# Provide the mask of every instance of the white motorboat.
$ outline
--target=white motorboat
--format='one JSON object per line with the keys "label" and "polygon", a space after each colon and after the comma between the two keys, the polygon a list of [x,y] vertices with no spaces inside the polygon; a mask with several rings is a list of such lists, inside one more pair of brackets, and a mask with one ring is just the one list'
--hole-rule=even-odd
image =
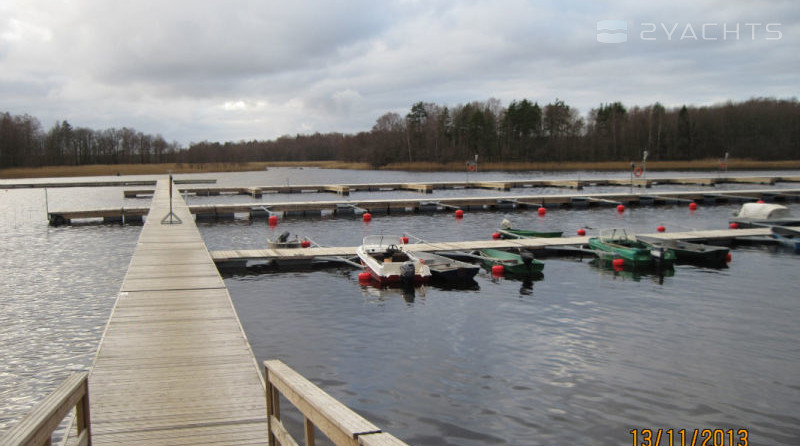
{"label": "white motorboat", "polygon": [[364,238],[361,246],[357,248],[356,252],[361,262],[374,280],[381,285],[399,284],[409,286],[415,284],[424,283],[430,280],[431,272],[428,266],[412,253],[406,251],[401,248],[399,236],[373,235]]}

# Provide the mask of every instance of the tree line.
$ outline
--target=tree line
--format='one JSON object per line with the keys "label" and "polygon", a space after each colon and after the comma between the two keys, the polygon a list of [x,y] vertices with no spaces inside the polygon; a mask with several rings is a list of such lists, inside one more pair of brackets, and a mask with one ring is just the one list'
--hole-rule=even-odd
{"label": "tree line", "polygon": [[14,116],[6,112],[0,115],[0,167],[37,167],[51,165],[128,164],[172,162],[176,159],[176,155],[184,150],[177,142],[168,143],[161,135],[148,135],[130,128],[97,130],[81,127],[74,127],[67,121],[57,122],[47,131],[42,130],[40,122],[35,118],[28,115]]}
{"label": "tree line", "polygon": [[763,160],[796,159],[800,153],[800,105],[796,99],[755,98],[741,102],[729,102],[708,106],[686,106],[667,108],[659,103],[629,108],[619,102],[601,104],[583,116],[573,107],[558,99],[544,105],[525,99],[512,101],[506,108],[494,98],[450,107],[426,102],[416,102],[404,116],[390,111],[379,117],[371,130],[352,134],[333,133],[287,136],[268,141],[208,142],[192,143],[187,149],[174,142],[168,144],[161,135],[147,135],[129,128],[98,130],[74,128],[66,121],[57,123],[47,131],[42,130],[38,120],[29,116],[0,115],[0,164],[4,167],[58,165],[180,162],[310,161],[333,160],[349,162],[367,162],[376,167],[397,162],[444,162],[469,160],[477,154],[482,161],[512,162],[612,161],[641,159],[643,150],[648,150],[650,160],[686,160],[720,158],[726,153],[736,157]]}

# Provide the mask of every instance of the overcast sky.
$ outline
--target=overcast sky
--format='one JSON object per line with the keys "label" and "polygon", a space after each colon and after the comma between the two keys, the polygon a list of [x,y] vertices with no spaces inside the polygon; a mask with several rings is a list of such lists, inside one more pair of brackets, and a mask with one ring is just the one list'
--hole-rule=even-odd
{"label": "overcast sky", "polygon": [[0,0],[0,112],[37,116],[46,130],[59,120],[94,129],[125,126],[187,145],[191,142],[271,139],[286,134],[338,131],[348,133],[369,130],[381,114],[392,111],[405,115],[415,101],[427,101],[449,106],[496,97],[506,106],[513,100],[527,98],[545,105],[558,97],[584,114],[601,103],[620,101],[629,106],[660,102],[668,107],[684,104],[701,105],[760,96],[796,98],[800,87],[800,5],[794,0],[726,1],[722,0],[628,1],[462,1],[368,0],[360,1],[154,0]]}

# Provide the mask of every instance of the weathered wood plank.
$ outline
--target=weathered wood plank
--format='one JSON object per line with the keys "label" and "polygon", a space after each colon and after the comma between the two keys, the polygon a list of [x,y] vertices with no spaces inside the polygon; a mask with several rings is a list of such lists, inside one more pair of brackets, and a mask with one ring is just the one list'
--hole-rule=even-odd
{"label": "weathered wood plank", "polygon": [[407,444],[388,433],[383,432],[379,433],[363,435],[358,437],[359,444],[362,446],[407,446]]}
{"label": "weathered wood plank", "polygon": [[[86,373],[74,373],[63,382],[15,426],[8,431],[0,440],[0,444],[9,446],[24,445],[38,446],[49,442],[53,432],[67,415],[88,393],[86,382]],[[82,407],[78,425],[82,432],[87,420],[84,416],[88,416],[88,412],[82,403]]]}
{"label": "weathered wood plank", "polygon": [[179,194],[173,193],[173,211],[184,223],[162,225],[161,220],[169,211],[169,190],[162,180],[158,182],[151,205],[150,216],[144,226],[116,304],[103,336],[89,381],[92,392],[93,444],[266,444],[266,410],[263,398],[264,386],[253,355],[224,284],[196,227],[188,208]]}
{"label": "weathered wood plank", "polygon": [[313,424],[337,445],[358,444],[356,440],[359,435],[381,432],[379,428],[353,411],[343,404],[329,395],[292,369],[279,361],[274,360],[264,362],[269,382],[289,401],[314,423]]}

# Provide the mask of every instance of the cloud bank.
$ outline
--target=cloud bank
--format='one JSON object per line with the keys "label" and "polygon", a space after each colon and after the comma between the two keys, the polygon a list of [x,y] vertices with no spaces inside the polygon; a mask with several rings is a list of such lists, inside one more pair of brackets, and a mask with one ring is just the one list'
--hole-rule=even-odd
{"label": "cloud bank", "polygon": [[[0,111],[37,116],[45,128],[65,118],[75,125],[97,129],[126,126],[181,142],[268,139],[295,133],[368,130],[379,116],[389,110],[404,114],[417,100],[452,105],[495,97],[505,104],[524,97],[544,104],[558,98],[586,113],[600,104],[619,100],[630,106],[660,102],[665,105],[708,104],[757,96],[796,97],[800,60],[797,56],[800,9],[787,1],[737,2],[707,1],[637,2],[619,0],[603,2],[463,1],[244,1],[40,1],[0,2]],[[597,21],[624,21],[623,43],[603,43]]]}

